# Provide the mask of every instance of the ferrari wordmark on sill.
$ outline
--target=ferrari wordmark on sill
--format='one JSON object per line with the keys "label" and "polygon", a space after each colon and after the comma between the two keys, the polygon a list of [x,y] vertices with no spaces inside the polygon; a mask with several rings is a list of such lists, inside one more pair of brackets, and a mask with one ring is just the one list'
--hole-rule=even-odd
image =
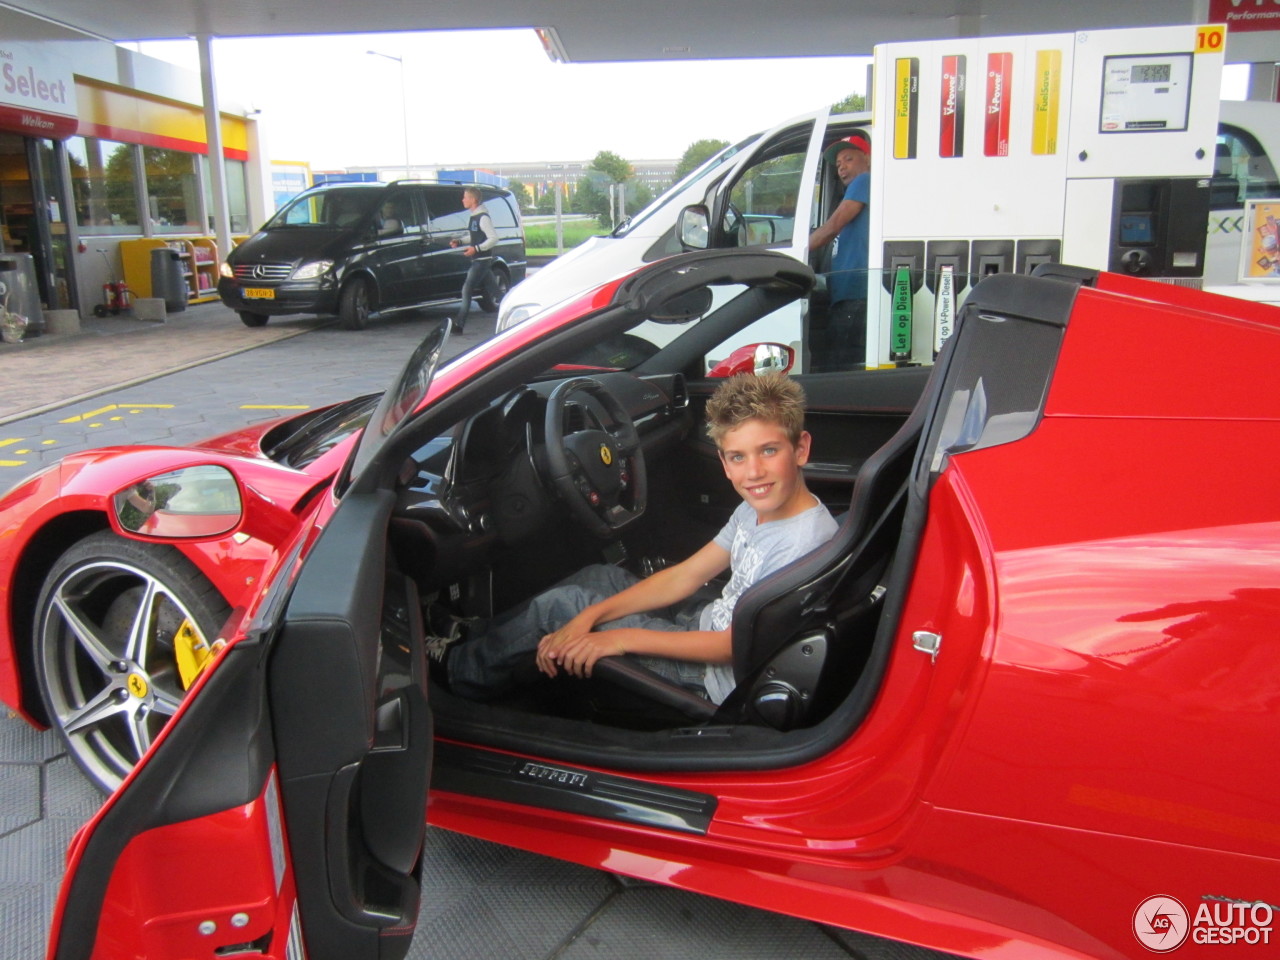
{"label": "ferrari wordmark on sill", "polygon": [[584,774],[535,763],[529,762],[523,765],[519,771],[519,776],[528,777],[534,779],[553,782],[567,786],[587,786],[588,777]]}

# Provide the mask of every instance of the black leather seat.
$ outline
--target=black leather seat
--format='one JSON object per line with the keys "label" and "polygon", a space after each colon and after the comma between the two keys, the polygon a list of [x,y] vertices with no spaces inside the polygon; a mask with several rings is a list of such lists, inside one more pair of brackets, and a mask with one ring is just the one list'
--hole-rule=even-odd
{"label": "black leather seat", "polygon": [[737,687],[719,707],[653,672],[626,656],[598,660],[593,675],[633,692],[678,717],[696,723],[757,723],[786,731],[816,721],[849,690],[873,637],[885,577],[900,533],[910,473],[922,431],[925,404],[919,404],[898,432],[863,464],[856,479],[849,510],[832,540],[754,585],[739,598],[732,621],[733,666]]}

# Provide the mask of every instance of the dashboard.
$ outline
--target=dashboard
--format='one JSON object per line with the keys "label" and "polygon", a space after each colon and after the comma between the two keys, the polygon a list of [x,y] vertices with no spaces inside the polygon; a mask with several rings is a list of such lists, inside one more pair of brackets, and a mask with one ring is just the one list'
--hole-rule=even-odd
{"label": "dashboard", "polygon": [[[412,542],[419,575],[431,570],[431,580],[452,580],[485,564],[491,550],[531,539],[561,515],[548,471],[545,450],[545,427],[548,399],[562,379],[533,382],[505,395],[417,450],[401,472],[396,524]],[[655,458],[684,438],[689,428],[687,389],[682,375],[637,376],[628,372],[570,371],[561,369],[560,374],[588,375],[617,399],[636,427],[645,459]],[[565,436],[587,429],[613,430],[618,426],[602,405],[587,395],[565,405],[563,431]]]}

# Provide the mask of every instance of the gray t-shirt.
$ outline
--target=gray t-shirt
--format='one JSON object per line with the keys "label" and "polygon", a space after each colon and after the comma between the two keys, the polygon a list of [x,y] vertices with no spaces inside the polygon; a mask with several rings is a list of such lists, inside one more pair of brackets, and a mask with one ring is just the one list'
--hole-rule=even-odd
{"label": "gray t-shirt", "polygon": [[[723,631],[731,625],[734,606],[743,592],[760,580],[829,540],[839,527],[825,506],[820,504],[790,518],[759,524],[753,507],[743,501],[712,542],[729,551],[731,559],[731,577],[720,597],[706,606],[700,613],[699,630]],[[732,664],[706,664],[704,683],[713,703],[721,704],[735,686]]]}

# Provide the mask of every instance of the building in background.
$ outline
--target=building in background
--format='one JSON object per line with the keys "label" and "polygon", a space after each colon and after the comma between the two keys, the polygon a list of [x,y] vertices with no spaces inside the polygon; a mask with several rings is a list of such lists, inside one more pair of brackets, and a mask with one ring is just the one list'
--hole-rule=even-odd
{"label": "building in background", "polygon": [[[428,179],[473,179],[477,182],[506,186],[513,181],[522,183],[529,189],[534,202],[559,185],[568,197],[575,192],[581,180],[589,175],[591,159],[563,161],[509,162],[492,162],[412,167],[413,176]],[[635,172],[632,183],[645,185],[655,197],[672,184],[678,160],[641,159],[630,161]],[[373,172],[379,179],[399,177],[405,169],[403,165],[350,167],[350,172]]]}
{"label": "building in background", "polygon": [[[0,249],[32,270],[43,309],[74,309],[87,314],[101,299],[104,282],[123,278],[138,295],[150,294],[149,249],[170,245],[182,255],[191,300],[215,297],[217,263],[223,253],[213,241],[213,190],[199,75],[58,24],[6,8],[0,10],[0,60],[6,80],[0,87]],[[267,172],[260,156],[256,119],[249,112],[224,102],[221,111],[222,163],[225,172],[232,234],[247,233],[268,214]]]}

